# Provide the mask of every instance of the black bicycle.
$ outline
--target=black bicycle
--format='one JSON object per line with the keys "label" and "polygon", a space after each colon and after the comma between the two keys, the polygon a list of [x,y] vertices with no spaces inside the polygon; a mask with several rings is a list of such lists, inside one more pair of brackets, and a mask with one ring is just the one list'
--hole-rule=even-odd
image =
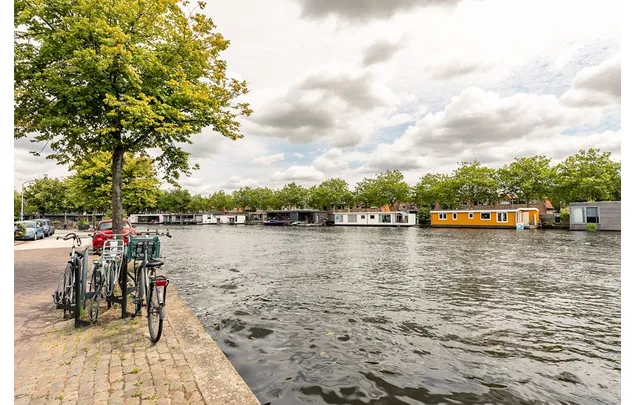
{"label": "black bicycle", "polygon": [[[135,315],[141,314],[141,309],[144,304],[144,298],[148,316],[148,325],[150,336],[150,340],[154,343],[158,342],[162,334],[163,322],[165,315],[165,308],[167,289],[170,281],[164,276],[156,274],[157,269],[163,266],[164,262],[158,258],[160,245],[158,236],[166,236],[171,238],[170,232],[162,233],[157,232],[140,232],[136,235],[147,236],[144,238],[131,238],[128,243],[130,252],[129,257],[135,261],[134,266],[134,278],[136,286],[135,291]],[[156,236],[155,238],[147,238],[152,235]]]}
{"label": "black bicycle", "polygon": [[[57,236],[57,240],[61,239],[66,240],[73,239],[73,243],[70,254],[70,259],[67,263],[66,268],[58,283],[57,289],[53,294],[53,300],[58,308],[64,309],[64,318],[68,310],[69,316],[74,307],[82,300],[81,292],[85,290],[84,282],[85,278],[84,260],[86,251],[80,252],[75,249],[81,246],[81,238],[74,233],[70,233],[62,237]],[[78,318],[80,310],[75,310],[77,319]],[[76,282],[77,276],[79,279],[77,284]]]}

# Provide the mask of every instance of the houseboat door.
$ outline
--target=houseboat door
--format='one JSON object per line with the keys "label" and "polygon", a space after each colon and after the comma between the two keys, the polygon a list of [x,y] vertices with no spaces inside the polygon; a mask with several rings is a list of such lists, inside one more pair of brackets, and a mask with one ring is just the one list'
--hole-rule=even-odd
{"label": "houseboat door", "polygon": [[522,213],[523,221],[522,221],[524,225],[528,226],[529,224],[529,212],[527,211],[523,211]]}

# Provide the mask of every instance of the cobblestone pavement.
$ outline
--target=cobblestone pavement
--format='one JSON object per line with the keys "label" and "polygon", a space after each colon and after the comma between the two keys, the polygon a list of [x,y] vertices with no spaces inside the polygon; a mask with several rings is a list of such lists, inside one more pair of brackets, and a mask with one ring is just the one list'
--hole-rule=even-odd
{"label": "cobblestone pavement", "polygon": [[[107,311],[104,303],[97,323],[91,326],[75,329],[72,320],[63,320],[62,310],[56,310],[51,296],[68,257],[68,249],[47,249],[43,250],[15,251],[14,272],[14,327],[14,396],[16,405],[63,404],[108,404],[112,405],[151,404],[200,404],[231,403],[211,400],[203,395],[171,323],[169,313],[164,322],[163,336],[156,345],[149,341],[146,316],[121,320],[121,309],[118,305]],[[258,403],[253,396],[253,402],[243,400],[233,403]]]}

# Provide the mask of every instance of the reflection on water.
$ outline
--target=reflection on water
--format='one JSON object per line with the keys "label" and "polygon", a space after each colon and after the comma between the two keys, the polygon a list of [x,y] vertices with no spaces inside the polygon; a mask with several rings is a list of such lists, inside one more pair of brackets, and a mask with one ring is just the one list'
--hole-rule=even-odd
{"label": "reflection on water", "polygon": [[620,234],[555,231],[525,231],[395,228],[270,228],[259,226],[198,226],[171,230],[175,237],[165,242],[164,255],[168,260],[167,272],[187,302],[263,404],[537,404],[545,403],[614,404],[620,403]]}

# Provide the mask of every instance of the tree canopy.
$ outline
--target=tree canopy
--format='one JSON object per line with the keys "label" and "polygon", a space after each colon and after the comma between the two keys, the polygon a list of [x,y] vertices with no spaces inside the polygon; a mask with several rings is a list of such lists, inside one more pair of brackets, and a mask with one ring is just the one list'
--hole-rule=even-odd
{"label": "tree canopy", "polygon": [[581,150],[574,155],[568,157],[555,167],[555,187],[554,194],[556,201],[566,203],[584,201],[621,200],[621,163],[613,161],[609,152],[602,153],[597,149],[591,148],[587,150]]}
{"label": "tree canopy", "polygon": [[[121,232],[123,211],[121,190],[124,156],[125,152],[144,153],[152,147],[161,152],[156,160],[166,180],[178,179],[180,173],[190,173],[189,154],[182,149],[183,144],[191,143],[190,136],[207,127],[230,139],[240,138],[238,116],[251,114],[248,104],[238,102],[239,97],[247,93],[247,83],[226,77],[226,63],[218,57],[230,44],[215,28],[213,21],[201,12],[185,10],[189,3],[184,0],[117,0],[98,2],[87,0],[15,0],[14,5],[14,134],[16,138],[30,136],[38,141],[47,142],[53,151],[48,157],[62,163],[76,164],[95,152],[111,152],[113,227],[115,232]],[[206,5],[199,1],[201,11]]]}
{"label": "tree canopy", "polygon": [[[74,174],[69,178],[70,192],[70,197],[74,205],[84,211],[90,211],[107,212],[110,208],[112,176],[111,172],[108,168],[112,159],[112,153],[105,152],[92,154],[73,166]],[[156,206],[160,192],[159,188],[160,182],[158,178],[151,159],[145,156],[129,154],[126,155],[122,175],[122,185],[123,207],[128,214],[145,211],[148,207]]]}
{"label": "tree canopy", "polygon": [[532,200],[543,200],[550,194],[553,188],[555,179],[555,171],[551,164],[551,159],[544,156],[527,157],[517,158],[511,163],[499,170],[499,177],[502,190],[513,197],[524,201],[528,204]]}

